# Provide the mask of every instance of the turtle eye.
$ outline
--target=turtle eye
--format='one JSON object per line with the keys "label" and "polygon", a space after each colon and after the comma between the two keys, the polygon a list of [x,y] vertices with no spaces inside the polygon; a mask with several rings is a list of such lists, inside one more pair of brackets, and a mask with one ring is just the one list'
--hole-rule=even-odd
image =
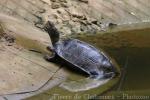
{"label": "turtle eye", "polygon": [[107,64],[103,65],[104,71],[104,72],[108,73],[106,72],[114,72],[114,68],[112,64],[108,63],[110,64],[105,65]]}

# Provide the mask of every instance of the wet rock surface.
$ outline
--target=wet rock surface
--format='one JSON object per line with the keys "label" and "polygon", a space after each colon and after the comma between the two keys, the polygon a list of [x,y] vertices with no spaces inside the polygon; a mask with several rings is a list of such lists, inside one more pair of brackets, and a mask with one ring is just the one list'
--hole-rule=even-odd
{"label": "wet rock surface", "polygon": [[[0,99],[15,100],[20,100],[27,97],[40,93],[48,88],[51,88],[59,84],[63,81],[64,81],[66,77],[65,75],[68,75],[64,73],[60,67],[55,65],[51,63],[46,62],[43,58],[43,52],[47,53],[45,49],[47,44],[51,45],[48,37],[47,34],[32,26],[27,23],[8,16],[0,16],[0,54],[1,58],[0,63],[0,81],[1,79],[0,86]],[[41,53],[37,52],[30,51],[30,49],[40,51],[40,52]],[[59,75],[60,71],[62,73],[60,77]]]}
{"label": "wet rock surface", "polygon": [[[43,32],[39,29],[32,26],[27,23],[8,16],[1,16],[0,14],[0,20],[3,26],[3,28],[1,28],[0,35],[2,40],[4,41],[0,41],[0,54],[1,58],[0,63],[0,76],[2,81],[0,83],[0,92],[1,96],[0,97],[1,99],[14,100],[21,100],[42,93],[48,91],[46,94],[48,94],[48,98],[46,99],[35,98],[36,100],[40,99],[41,100],[49,100],[52,96],[54,94],[66,95],[74,96],[74,92],[70,92],[73,91],[77,91],[83,95],[88,92],[89,94],[93,95],[101,93],[109,88],[111,88],[118,80],[118,78],[114,78],[110,80],[107,80],[95,81],[92,79],[86,78],[82,73],[76,72],[73,68],[72,70],[67,68],[65,64],[55,64],[51,62],[48,62],[43,59],[44,54],[48,54],[52,53],[46,50],[46,46],[50,45],[51,47],[51,43],[48,34],[45,32]],[[7,43],[11,41],[13,44],[8,46]],[[104,87],[100,87],[100,85],[104,85]],[[40,52],[34,52],[34,50],[38,51]],[[69,91],[66,90],[68,89]]]}

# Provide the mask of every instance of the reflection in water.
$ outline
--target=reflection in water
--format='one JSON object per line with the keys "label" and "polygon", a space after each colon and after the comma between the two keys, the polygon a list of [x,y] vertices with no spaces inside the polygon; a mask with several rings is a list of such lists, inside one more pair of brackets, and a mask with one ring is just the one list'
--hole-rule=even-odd
{"label": "reflection in water", "polygon": [[122,67],[124,67],[122,71],[122,74],[119,85],[118,84],[118,89],[116,90],[120,91],[122,86],[124,82],[125,77],[128,64],[128,59],[129,59],[127,55],[125,63],[126,64]]}
{"label": "reflection in water", "polygon": [[100,86],[108,82],[110,79],[102,79],[98,80],[94,79],[86,78],[85,79],[81,79],[77,81],[75,81],[65,82],[60,85],[60,87],[70,91],[72,92],[76,92],[89,90]]}

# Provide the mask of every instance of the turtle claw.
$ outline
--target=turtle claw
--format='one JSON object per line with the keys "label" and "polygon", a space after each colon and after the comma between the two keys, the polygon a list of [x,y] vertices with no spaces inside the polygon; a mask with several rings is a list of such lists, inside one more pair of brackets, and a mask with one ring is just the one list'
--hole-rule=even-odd
{"label": "turtle claw", "polygon": [[45,55],[44,58],[46,60],[52,62],[55,60],[55,55],[49,56],[51,55]]}
{"label": "turtle claw", "polygon": [[53,52],[54,50],[52,47],[48,46],[45,48],[49,51]]}

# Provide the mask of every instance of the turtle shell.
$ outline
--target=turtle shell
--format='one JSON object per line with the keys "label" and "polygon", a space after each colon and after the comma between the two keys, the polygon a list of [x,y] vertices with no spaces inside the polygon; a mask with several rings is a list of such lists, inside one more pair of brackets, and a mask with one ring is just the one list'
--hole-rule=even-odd
{"label": "turtle shell", "polygon": [[107,72],[108,73],[111,71],[112,67],[113,67],[109,58],[101,51],[100,51],[94,47],[82,41],[75,39],[68,39],[66,40],[60,41],[54,45],[54,48],[58,56],[59,56],[68,62],[79,68],[84,71],[90,75],[96,75],[100,77],[105,76],[103,75]]}

